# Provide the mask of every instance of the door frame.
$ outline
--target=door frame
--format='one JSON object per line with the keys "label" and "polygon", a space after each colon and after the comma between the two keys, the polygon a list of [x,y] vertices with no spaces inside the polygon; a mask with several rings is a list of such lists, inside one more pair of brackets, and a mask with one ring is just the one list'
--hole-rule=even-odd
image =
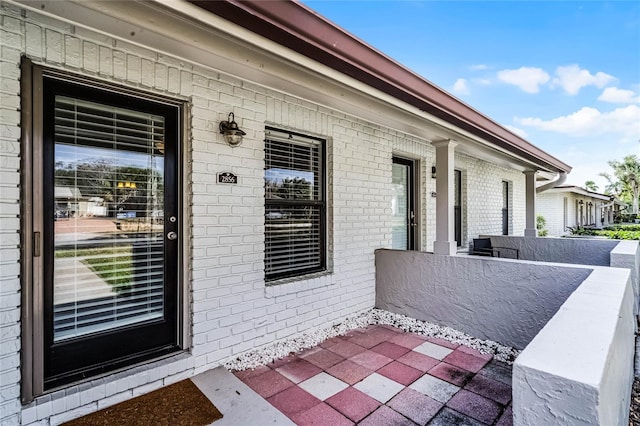
{"label": "door frame", "polygon": [[[179,146],[176,150],[176,176],[178,188],[177,199],[177,213],[182,219],[179,224],[180,243],[177,248],[178,261],[176,275],[176,341],[180,351],[186,350],[191,346],[190,331],[191,326],[189,297],[186,293],[191,277],[190,269],[189,242],[191,238],[189,207],[190,180],[188,128],[185,124],[189,123],[188,100],[184,98],[171,98],[68,72],[34,64],[27,58],[23,56],[21,66],[21,157],[20,161],[21,179],[21,224],[21,262],[20,266],[21,288],[21,402],[27,405],[38,396],[59,388],[45,389],[44,380],[44,326],[45,322],[44,277],[43,234],[45,227],[42,206],[44,192],[43,135],[43,78],[47,77],[95,88],[178,107],[177,119]],[[95,376],[76,379],[73,383],[95,380]],[[115,371],[131,368],[128,364],[118,367]],[[149,357],[149,362],[157,357]]]}
{"label": "door frame", "polygon": [[407,226],[407,250],[418,250],[420,246],[420,219],[421,215],[418,209],[420,205],[419,198],[419,173],[419,160],[393,155],[392,158],[392,163],[407,166],[407,180],[409,188],[407,190],[408,209]]}
{"label": "door frame", "polygon": [[[462,171],[458,169],[454,169],[454,190],[456,187],[458,191],[454,191],[454,236],[456,243],[457,247],[462,247],[462,238],[463,218],[462,213],[463,201],[463,192],[462,188],[463,184],[463,180]],[[456,179],[458,182],[457,188],[456,186],[455,183]]]}

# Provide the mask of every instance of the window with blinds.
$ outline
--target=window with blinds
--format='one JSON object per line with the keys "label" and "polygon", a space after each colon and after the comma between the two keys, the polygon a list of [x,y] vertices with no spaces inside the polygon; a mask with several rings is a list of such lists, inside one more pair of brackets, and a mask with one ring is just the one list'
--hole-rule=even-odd
{"label": "window with blinds", "polygon": [[55,342],[151,320],[162,317],[164,304],[163,279],[163,237],[164,117],[63,96],[56,96],[54,118],[55,163],[54,216],[54,246],[53,338]]}
{"label": "window with blinds", "polygon": [[265,144],[265,272],[267,280],[295,276],[324,270],[326,263],[325,231],[326,227],[325,162],[325,145],[323,140],[267,128]]}

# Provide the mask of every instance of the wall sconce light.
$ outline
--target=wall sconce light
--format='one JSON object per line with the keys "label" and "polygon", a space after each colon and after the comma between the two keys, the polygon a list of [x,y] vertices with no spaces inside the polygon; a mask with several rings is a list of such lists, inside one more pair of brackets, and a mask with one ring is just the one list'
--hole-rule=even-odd
{"label": "wall sconce light", "polygon": [[433,166],[431,168],[431,176],[434,180],[436,177],[436,168],[437,167]]}
{"label": "wall sconce light", "polygon": [[224,140],[232,147],[239,146],[242,142],[243,136],[247,134],[240,129],[234,119],[234,115],[231,111],[228,116],[228,120],[220,122],[219,127],[220,133],[224,135]]}

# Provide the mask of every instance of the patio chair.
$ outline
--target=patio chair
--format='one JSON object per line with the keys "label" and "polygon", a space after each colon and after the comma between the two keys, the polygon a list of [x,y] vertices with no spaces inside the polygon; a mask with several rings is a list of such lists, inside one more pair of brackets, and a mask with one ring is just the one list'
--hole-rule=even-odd
{"label": "patio chair", "polygon": [[[512,258],[519,259],[519,250],[514,248],[502,247],[493,247],[490,238],[477,238],[473,240],[473,248],[469,250],[469,254],[474,255],[497,257],[507,257]],[[511,253],[511,256],[503,256],[503,252],[506,253]]]}

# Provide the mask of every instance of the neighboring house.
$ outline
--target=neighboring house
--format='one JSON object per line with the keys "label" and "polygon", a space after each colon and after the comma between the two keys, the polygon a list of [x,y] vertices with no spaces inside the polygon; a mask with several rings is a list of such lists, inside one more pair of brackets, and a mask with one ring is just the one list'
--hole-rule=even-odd
{"label": "neighboring house", "polygon": [[[569,173],[569,167],[296,2],[22,2],[1,2],[2,93],[0,163],[2,168],[0,285],[2,329],[0,385],[3,396],[0,423],[60,422],[212,368],[248,350],[328,324],[375,306],[375,248],[414,249],[452,256],[478,234],[535,235],[535,183]],[[111,207],[95,217],[55,221],[56,181]],[[240,146],[229,146],[220,132],[220,123],[234,121],[246,134]],[[86,267],[105,258],[117,259],[117,274],[106,275]],[[124,233],[115,230],[114,219],[140,219]],[[83,291],[86,280],[99,290]],[[80,280],[77,270],[89,271]]]}
{"label": "neighboring house", "polygon": [[615,197],[587,190],[578,186],[560,185],[537,194],[536,204],[537,214],[542,215],[546,221],[546,228],[549,232],[548,236],[559,236],[569,234],[569,227],[574,228],[580,226],[601,227],[613,224],[613,220],[626,205]]}

